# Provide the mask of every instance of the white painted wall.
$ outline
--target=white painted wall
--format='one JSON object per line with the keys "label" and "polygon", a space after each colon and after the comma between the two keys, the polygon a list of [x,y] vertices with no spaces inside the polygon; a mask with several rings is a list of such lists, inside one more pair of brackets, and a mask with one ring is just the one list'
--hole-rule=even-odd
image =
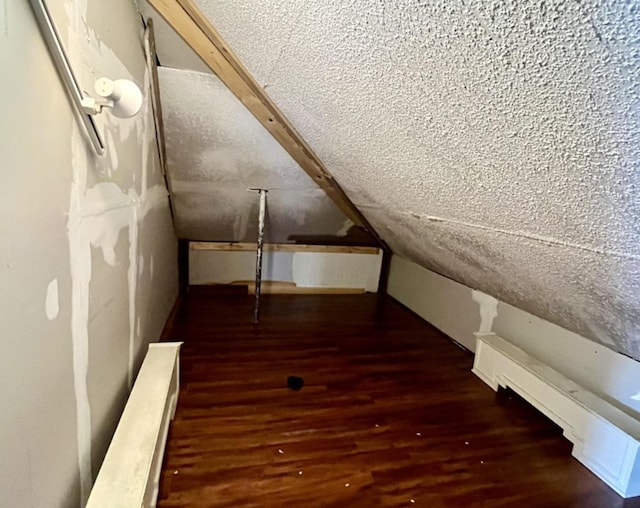
{"label": "white painted wall", "polygon": [[[148,341],[157,340],[177,293],[176,243],[158,159],[152,115],[148,101],[135,120],[118,120],[106,115],[97,120],[108,144],[106,157],[95,158],[84,139],[26,1],[0,0],[0,58],[3,76],[0,83],[0,153],[2,157],[0,213],[0,352],[0,505],[10,507],[80,507],[100,464],[128,394],[128,380],[135,376]],[[132,0],[98,1],[49,0],[49,5],[82,88],[92,90],[96,77],[131,78],[148,94],[148,76],[145,65],[140,19]]]}
{"label": "white painted wall", "polygon": [[480,324],[480,315],[478,311],[478,306],[471,298],[470,288],[421,267],[401,257],[394,255],[391,261],[391,268],[388,283],[388,293],[407,307],[469,350],[474,351],[475,345],[474,332],[478,331]]}
{"label": "white painted wall", "polygon": [[[280,252],[266,251],[263,255],[263,269],[262,276],[264,281],[279,281],[292,282],[301,287],[356,288],[371,292],[377,292],[382,256],[383,254],[290,252]],[[256,256],[255,252],[245,251],[236,252],[230,251],[190,250],[190,284],[227,283],[238,281],[250,281],[255,279],[255,268]]]}
{"label": "white painted wall", "polygon": [[[640,418],[640,363],[630,358],[517,308],[503,302],[498,302],[484,294],[428,270],[399,256],[393,256],[388,287],[389,294],[442,331],[469,349],[475,351],[474,331],[493,332],[519,347],[529,354],[636,418]],[[484,310],[484,320],[480,317]]]}
{"label": "white painted wall", "polygon": [[[230,251],[215,251],[191,250],[189,254],[189,270],[190,284],[227,283],[238,281],[255,280],[255,270],[256,256],[255,252],[247,251],[234,252]],[[265,251],[263,255],[263,281],[278,281],[293,282],[292,266],[293,252],[277,252]]]}

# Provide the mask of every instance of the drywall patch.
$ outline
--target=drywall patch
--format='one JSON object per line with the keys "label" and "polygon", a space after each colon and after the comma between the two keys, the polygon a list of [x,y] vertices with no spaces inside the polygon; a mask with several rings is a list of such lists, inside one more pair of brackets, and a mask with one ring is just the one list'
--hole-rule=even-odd
{"label": "drywall patch", "polygon": [[59,314],[59,294],[58,281],[55,277],[48,285],[46,294],[45,305],[45,309],[48,320],[54,320]]}
{"label": "drywall patch", "polygon": [[137,258],[138,244],[138,211],[134,205],[131,209],[131,214],[129,218],[129,266],[128,273],[129,305],[129,349],[127,377],[127,385],[130,391],[133,384],[133,377],[136,333],[134,327],[136,308],[136,293],[139,267]]}
{"label": "drywall patch", "polygon": [[139,253],[138,258],[138,278],[141,279],[144,273],[145,267],[145,259],[142,253]]}
{"label": "drywall patch", "polygon": [[[115,246],[121,229],[129,224],[129,209],[122,205],[123,193],[115,194],[115,185],[107,183],[99,184],[84,192],[86,184],[86,165],[80,162],[88,156],[84,138],[74,123],[72,138],[72,161],[74,173],[71,194],[71,204],[68,222],[68,232],[70,252],[70,264],[72,284],[72,328],[74,383],[76,399],[78,454],[80,476],[81,496],[85,503],[91,489],[93,474],[91,463],[91,415],[87,381],[89,365],[89,289],[92,271],[91,246],[100,248],[105,262],[112,266],[116,264]],[[95,196],[111,196],[115,199],[96,201]]]}
{"label": "drywall patch", "polygon": [[[144,100],[141,112],[134,119],[118,120],[105,114],[96,117],[96,122],[106,139],[108,149],[104,157],[96,157],[90,149],[74,118],[72,126],[71,146],[72,158],[72,180],[67,228],[68,232],[72,286],[71,332],[72,338],[74,385],[76,404],[78,463],[82,506],[86,503],[92,486],[93,476],[91,461],[92,450],[91,411],[88,389],[89,353],[89,290],[92,273],[91,246],[100,248],[105,262],[112,266],[117,263],[115,246],[122,229],[129,228],[129,260],[128,283],[130,336],[128,378],[132,378],[133,353],[132,348],[135,343],[135,326],[137,283],[138,231],[139,225],[150,210],[167,205],[167,192],[165,186],[159,184],[147,190],[147,176],[150,149],[155,145],[154,132],[150,132],[150,110],[149,71],[145,65],[143,92]],[[86,0],[64,3],[68,19],[68,41],[66,49],[80,82],[94,80],[97,73],[133,79],[127,69],[114,53],[98,39],[86,22],[87,4]],[[135,177],[132,187],[126,191],[114,182],[103,182],[90,186],[88,182],[97,174],[110,176],[120,163],[115,142],[116,134],[121,143],[129,140],[133,134],[142,156],[132,174],[141,173],[140,192],[135,190]],[[95,69],[96,62],[101,68]]]}
{"label": "drywall patch", "polygon": [[349,219],[348,219],[344,221],[344,222],[338,231],[337,231],[335,236],[343,237],[347,235],[349,231],[354,225],[353,221]]}
{"label": "drywall patch", "polygon": [[[70,268],[72,284],[71,327],[73,347],[73,358],[74,386],[76,405],[78,464],[80,476],[81,503],[86,503],[92,484],[91,449],[91,420],[87,381],[89,348],[88,343],[89,287],[91,276],[91,260],[90,243],[82,238],[77,212],[69,215],[68,229],[70,257]],[[76,185],[75,181],[72,185],[72,212]]]}
{"label": "drywall patch", "polygon": [[[92,271],[91,256],[91,247],[99,247],[106,262],[111,265],[116,264],[115,247],[121,229],[129,227],[129,265],[128,276],[129,298],[129,322],[130,326],[128,380],[130,387],[133,374],[136,311],[138,231],[139,225],[149,211],[167,203],[167,192],[163,185],[155,186],[147,192],[144,201],[139,200],[134,191],[116,193],[113,183],[98,184],[87,191],[84,196],[78,197],[81,187],[75,179],[72,187],[68,229],[72,285],[72,325],[74,384],[75,388],[78,430],[78,447],[82,497],[88,496],[92,483],[91,454],[91,419],[87,381],[89,346],[88,342],[89,292]],[[74,162],[78,160],[77,153],[86,155],[86,145],[80,132],[74,127],[72,140],[74,144],[73,157]],[[81,182],[87,176],[78,174],[87,166],[74,164],[74,174]],[[91,197],[95,194],[103,196],[110,195],[110,199],[99,205]]]}
{"label": "drywall patch", "polygon": [[489,295],[477,290],[472,290],[472,300],[479,304],[479,311],[481,320],[478,332],[483,333],[488,333],[492,331],[493,321],[498,314],[497,307],[498,309],[498,300]]}

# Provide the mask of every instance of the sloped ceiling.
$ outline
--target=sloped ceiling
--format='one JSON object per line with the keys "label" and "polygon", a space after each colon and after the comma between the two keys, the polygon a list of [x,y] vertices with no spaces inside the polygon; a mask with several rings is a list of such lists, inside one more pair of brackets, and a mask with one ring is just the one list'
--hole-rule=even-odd
{"label": "sloped ceiling", "polygon": [[179,237],[194,240],[256,242],[258,219],[258,193],[250,189],[268,189],[265,239],[269,242],[285,243],[297,235],[333,235],[346,233],[350,222],[331,200],[232,94],[218,78],[211,74],[160,67],[158,71],[165,128],[168,174],[172,195],[176,229]]}
{"label": "sloped ceiling", "polygon": [[[408,0],[391,2],[380,0],[298,2],[281,0],[197,0],[197,4],[322,160],[350,197],[396,253],[638,359],[640,355],[640,11],[638,2],[539,2],[519,0],[481,2]],[[163,60],[163,39],[167,47],[165,65],[190,68],[193,56],[160,33],[159,52]]]}

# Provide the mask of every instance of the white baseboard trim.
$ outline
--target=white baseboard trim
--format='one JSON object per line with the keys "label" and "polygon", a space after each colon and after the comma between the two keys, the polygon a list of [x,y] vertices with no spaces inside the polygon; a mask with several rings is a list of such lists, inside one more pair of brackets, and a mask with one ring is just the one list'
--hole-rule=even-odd
{"label": "white baseboard trim", "polygon": [[490,334],[477,334],[476,353],[473,372],[496,391],[500,387],[512,389],[562,428],[564,436],[574,444],[572,455],[623,497],[627,498],[640,495],[640,422],[598,396],[574,382],[499,336]]}
{"label": "white baseboard trim", "polygon": [[493,332],[578,384],[609,402],[636,419],[640,421],[640,363],[599,344],[499,300],[496,307],[491,305],[491,298],[461,284],[446,278],[398,256],[393,255],[388,287],[389,294],[467,349],[474,351],[476,346],[475,332]]}
{"label": "white baseboard trim", "polygon": [[175,413],[179,389],[179,353],[181,342],[173,343],[155,343],[150,345],[92,490],[86,508],[122,507],[135,508],[152,508],[156,506],[161,468],[170,421]]}

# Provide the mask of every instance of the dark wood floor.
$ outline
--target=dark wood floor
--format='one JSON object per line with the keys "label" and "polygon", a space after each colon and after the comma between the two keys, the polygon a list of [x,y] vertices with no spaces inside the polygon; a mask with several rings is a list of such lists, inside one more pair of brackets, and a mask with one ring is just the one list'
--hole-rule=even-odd
{"label": "dark wood floor", "polygon": [[[638,499],[625,502],[570,455],[571,446],[552,423],[520,399],[506,392],[498,396],[471,373],[472,357],[390,298],[377,310],[375,296],[301,296],[264,295],[261,324],[251,325],[252,297],[193,287],[168,335],[170,340],[183,340],[181,368],[182,387],[176,417],[172,425],[161,480],[159,507],[334,507],[418,506],[435,507],[605,507],[640,506]],[[304,377],[305,386],[297,392],[285,387],[288,375]]]}

